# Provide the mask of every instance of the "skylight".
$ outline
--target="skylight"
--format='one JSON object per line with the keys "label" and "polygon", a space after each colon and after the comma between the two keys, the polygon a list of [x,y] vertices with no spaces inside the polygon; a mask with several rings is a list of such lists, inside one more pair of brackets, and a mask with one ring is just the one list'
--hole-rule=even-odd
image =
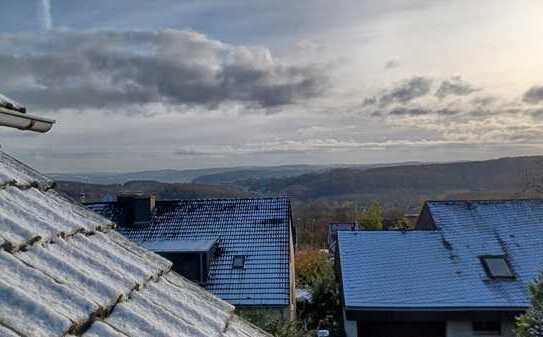
{"label": "skylight", "polygon": [[514,275],[507,261],[504,256],[482,256],[481,259],[484,268],[489,277],[494,278],[514,278]]}
{"label": "skylight", "polygon": [[232,268],[235,269],[240,269],[244,268],[245,258],[245,256],[241,255],[237,255],[233,257],[233,264]]}

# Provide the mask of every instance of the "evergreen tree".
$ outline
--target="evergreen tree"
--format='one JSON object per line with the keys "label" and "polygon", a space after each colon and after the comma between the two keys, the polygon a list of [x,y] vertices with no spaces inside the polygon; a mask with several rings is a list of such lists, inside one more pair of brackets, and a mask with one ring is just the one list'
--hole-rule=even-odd
{"label": "evergreen tree", "polygon": [[373,230],[383,230],[383,212],[379,203],[376,201],[363,213],[359,222],[364,229]]}
{"label": "evergreen tree", "polygon": [[531,296],[531,306],[526,313],[517,318],[515,333],[519,337],[543,337],[543,275],[540,275],[530,286],[529,288]]}

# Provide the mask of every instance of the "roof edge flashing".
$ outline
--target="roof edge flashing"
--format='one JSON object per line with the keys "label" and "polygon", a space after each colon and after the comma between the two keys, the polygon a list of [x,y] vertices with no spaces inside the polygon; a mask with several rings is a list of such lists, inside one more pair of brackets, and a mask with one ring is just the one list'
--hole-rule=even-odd
{"label": "roof edge flashing", "polygon": [[465,311],[505,311],[503,312],[512,311],[522,311],[526,310],[529,306],[513,306],[509,307],[505,306],[502,307],[498,306],[444,306],[440,307],[432,306],[428,305],[428,306],[421,305],[419,306],[404,306],[406,307],[398,306],[372,306],[365,307],[349,306],[345,306],[345,310],[350,311],[417,311],[421,312],[442,311],[446,312]]}

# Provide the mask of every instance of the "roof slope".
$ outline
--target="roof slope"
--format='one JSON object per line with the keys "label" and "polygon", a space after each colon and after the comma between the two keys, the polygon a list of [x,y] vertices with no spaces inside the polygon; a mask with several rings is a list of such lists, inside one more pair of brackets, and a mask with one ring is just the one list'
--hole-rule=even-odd
{"label": "roof slope", "polygon": [[[543,200],[521,200],[516,201],[468,202],[428,202],[427,207],[436,225],[436,230],[398,232],[394,231],[374,232],[339,232],[340,261],[346,306],[354,308],[467,308],[478,309],[493,308],[506,309],[523,308],[529,305],[527,286],[543,268]],[[479,258],[486,255],[498,255],[506,257],[516,278],[512,280],[500,280],[488,278]]]}
{"label": "roof slope", "polygon": [[266,334],[234,316],[233,307],[171,271],[171,262],[138,246],[113,230],[113,224],[100,216],[72,203],[53,190],[53,182],[1,152],[0,160],[0,275],[0,335],[12,337],[46,337],[57,336],[110,337],[231,336],[267,336]]}
{"label": "roof slope", "polygon": [[[218,245],[221,255],[214,259],[210,266],[206,289],[223,299],[235,305],[255,305],[284,306],[289,304],[289,248],[290,204],[288,198],[253,198],[251,199],[223,199],[160,201],[156,203],[155,213],[149,225],[130,228],[119,227],[119,231],[132,240],[146,244],[154,241],[175,240],[218,240]],[[121,210],[113,203],[89,204],[90,208],[114,220]],[[232,269],[233,258],[236,254],[245,256],[245,267],[241,269]]]}

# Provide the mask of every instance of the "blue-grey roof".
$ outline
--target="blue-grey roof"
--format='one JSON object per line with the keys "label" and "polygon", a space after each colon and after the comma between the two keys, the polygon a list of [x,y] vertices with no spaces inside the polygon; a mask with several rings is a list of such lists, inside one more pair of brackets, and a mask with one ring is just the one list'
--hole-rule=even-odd
{"label": "blue-grey roof", "polygon": [[[436,308],[509,309],[526,307],[529,303],[527,286],[543,269],[543,200],[514,200],[510,201],[486,201],[470,202],[464,201],[428,202],[423,212],[428,212],[435,226],[433,230],[398,231],[377,231],[339,232],[338,236],[344,300],[347,307],[364,309],[377,308]],[[515,275],[515,280],[500,280],[488,278],[479,258],[486,255],[502,255],[506,257]]]}
{"label": "blue-grey roof", "polygon": [[[147,245],[153,241],[176,240],[218,240],[218,247],[221,254],[213,260],[210,267],[206,289],[223,299],[235,305],[253,305],[284,306],[290,304],[289,270],[290,253],[289,249],[290,235],[290,202],[287,197],[273,198],[217,199],[166,201],[157,201],[154,215],[149,225],[131,228],[118,227],[119,231],[130,239]],[[115,203],[89,204],[90,208],[113,220],[122,212]],[[245,265],[243,269],[232,269],[233,257],[237,255],[245,255]]]}

